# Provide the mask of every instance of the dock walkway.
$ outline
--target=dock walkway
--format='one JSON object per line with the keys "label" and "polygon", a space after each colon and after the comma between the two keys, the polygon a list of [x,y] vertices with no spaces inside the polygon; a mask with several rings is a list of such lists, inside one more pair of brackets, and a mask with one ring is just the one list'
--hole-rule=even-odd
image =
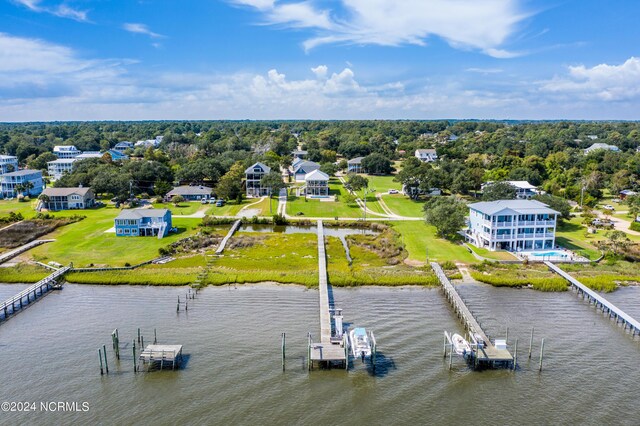
{"label": "dock walkway", "polygon": [[35,247],[45,243],[56,241],[51,239],[45,240],[36,240],[32,241],[13,250],[3,253],[0,257],[0,264],[1,264]]}
{"label": "dock walkway", "polygon": [[239,219],[233,223],[233,224],[227,235],[224,237],[219,246],[215,252],[216,256],[217,255],[221,254],[224,250],[228,241],[234,234],[237,230],[241,224],[243,222]]}
{"label": "dock walkway", "polygon": [[440,281],[445,295],[463,324],[470,334],[481,338],[484,343],[484,347],[472,347],[474,360],[480,366],[488,366],[492,367],[503,366],[510,367],[514,359],[509,350],[496,348],[484,331],[464,302],[455,288],[451,283],[438,263],[431,261],[431,266],[434,272]]}
{"label": "dock walkway", "polygon": [[0,304],[0,318],[4,321],[21,310],[28,305],[34,302],[44,295],[50,290],[58,287],[57,280],[67,273],[71,268],[68,266],[57,270],[50,275],[25,289],[16,295],[6,300]]}
{"label": "dock walkway", "polygon": [[625,329],[629,327],[635,337],[636,333],[640,334],[640,323],[615,305],[596,292],[590,289],[556,265],[549,261],[545,261],[544,264],[552,271],[556,273],[568,281],[577,292],[587,298],[589,302],[593,301],[596,307],[601,308],[603,312],[608,313],[610,317],[614,318],[616,322],[621,321]]}
{"label": "dock walkway", "polygon": [[338,361],[345,362],[347,358],[345,345],[332,344],[331,340],[332,332],[327,271],[326,254],[324,236],[323,224],[322,220],[318,220],[317,225],[318,251],[319,297],[320,331],[320,343],[316,343],[309,341],[309,353],[310,367],[313,362],[324,362]]}

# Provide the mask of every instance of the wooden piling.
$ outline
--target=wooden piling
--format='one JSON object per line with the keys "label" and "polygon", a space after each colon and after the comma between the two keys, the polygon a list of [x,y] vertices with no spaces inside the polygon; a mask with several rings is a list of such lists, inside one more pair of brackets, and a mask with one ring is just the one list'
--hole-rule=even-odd
{"label": "wooden piling", "polygon": [[132,343],[133,361],[133,363],[134,373],[138,372],[137,371],[136,358],[136,343],[135,338]]}
{"label": "wooden piling", "polygon": [[102,375],[104,374],[103,367],[102,352],[100,348],[98,351],[99,352],[100,370],[100,374]]}
{"label": "wooden piling", "polygon": [[157,344],[157,333],[155,327],[154,330],[154,344]]}
{"label": "wooden piling", "polygon": [[286,335],[283,331],[282,336],[281,348],[282,352],[282,368],[284,372],[285,370],[285,351],[286,339]]}
{"label": "wooden piling", "polygon": [[517,352],[518,340],[516,337],[514,348],[514,353],[513,370],[515,371],[517,367]]}
{"label": "wooden piling", "polygon": [[507,327],[506,327],[506,334],[505,341],[508,345],[509,328]]}
{"label": "wooden piling", "polygon": [[534,333],[534,329],[532,326],[530,338],[530,342],[529,349],[528,358],[531,359],[532,355],[532,346]]}
{"label": "wooden piling", "polygon": [[452,359],[453,347],[450,347],[449,356],[449,370],[453,369],[452,368]]}
{"label": "wooden piling", "polygon": [[109,371],[108,366],[107,354],[106,349],[106,345],[103,345],[102,351],[103,351],[104,360],[106,373],[108,374]]}
{"label": "wooden piling", "polygon": [[139,344],[140,342],[140,328],[138,328],[137,331],[137,337],[138,335],[137,340]]}
{"label": "wooden piling", "polygon": [[544,339],[542,339],[541,344],[540,358],[539,365],[539,371],[542,371],[543,360],[544,346]]}

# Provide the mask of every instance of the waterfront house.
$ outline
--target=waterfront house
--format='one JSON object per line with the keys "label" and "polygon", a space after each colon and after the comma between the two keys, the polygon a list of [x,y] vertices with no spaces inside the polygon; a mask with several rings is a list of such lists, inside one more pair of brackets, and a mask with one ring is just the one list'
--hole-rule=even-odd
{"label": "waterfront house", "polygon": [[[515,188],[516,194],[517,199],[530,199],[534,196],[540,193],[536,186],[532,185],[526,181],[502,181],[508,184]],[[487,182],[481,185],[481,190],[483,190],[496,182]]]}
{"label": "waterfront house", "polygon": [[416,149],[415,153],[415,157],[419,159],[420,161],[425,162],[433,162],[437,161],[438,157],[435,149]]}
{"label": "waterfront house", "polygon": [[499,200],[488,202],[480,202],[469,205],[469,228],[466,233],[466,239],[477,247],[486,248],[492,251],[501,249],[515,251],[551,249],[555,248],[555,237],[557,217],[560,213],[550,208],[545,204],[535,200]]}
{"label": "waterfront house", "polygon": [[117,236],[156,236],[161,239],[168,234],[172,224],[171,211],[167,209],[124,209],[115,219],[115,228]]}
{"label": "waterfront house", "polygon": [[293,172],[294,176],[296,182],[304,182],[305,176],[313,171],[320,169],[320,164],[310,161],[301,161],[296,164],[293,168]]}
{"label": "waterfront house", "polygon": [[114,150],[122,154],[129,149],[133,149],[134,145],[132,142],[128,141],[121,141],[116,144],[113,149]]}
{"label": "waterfront house", "polygon": [[364,171],[362,167],[362,161],[364,157],[357,157],[347,161],[347,171],[350,173],[363,173]]}
{"label": "waterfront house", "polygon": [[[44,182],[41,170],[19,170],[12,172],[0,175],[0,198],[12,198],[16,197],[20,194],[32,197],[39,195],[44,190]],[[20,189],[25,185],[31,186],[31,188],[25,189]]]}
{"label": "waterfront house", "polygon": [[0,155],[0,175],[3,174],[13,172],[18,170],[18,159],[16,156],[4,155]]}
{"label": "waterfront house", "polygon": [[307,174],[306,174],[304,179],[305,183],[304,189],[306,196],[325,196],[325,197],[329,195],[329,176],[325,173],[319,170],[315,170]]}
{"label": "waterfront house", "polygon": [[76,188],[47,188],[42,191],[42,195],[46,195],[46,198],[41,196],[39,205],[37,210],[44,209],[55,211],[59,210],[82,209],[93,207],[95,204],[95,196],[93,190],[87,187],[80,187]]}
{"label": "waterfront house", "polygon": [[68,158],[64,159],[58,159],[47,163],[48,172],[49,176],[56,180],[61,178],[64,173],[71,173],[74,164],[77,159],[75,158]]}
{"label": "waterfront house", "polygon": [[589,147],[584,150],[584,155],[587,155],[593,152],[600,150],[608,150],[614,152],[619,152],[619,148],[617,146],[604,143],[594,143]]}
{"label": "waterfront house", "polygon": [[111,156],[112,161],[122,161],[127,160],[130,158],[128,156],[114,149],[113,149],[106,152],[107,153]]}
{"label": "waterfront house", "polygon": [[75,157],[76,160],[80,160],[94,158],[101,158],[103,154],[97,151],[85,151]]}
{"label": "waterfront house", "polygon": [[261,186],[261,179],[272,170],[271,168],[263,163],[257,162],[245,170],[245,177],[246,197],[259,197],[268,194],[269,189]]}
{"label": "waterfront house", "polygon": [[74,158],[81,154],[82,152],[78,150],[75,146],[71,145],[61,145],[59,146],[54,146],[53,153],[60,159],[67,159]]}
{"label": "waterfront house", "polygon": [[204,186],[177,186],[167,193],[166,198],[170,200],[174,196],[182,196],[185,200],[190,201],[196,201],[207,200],[211,198],[212,188]]}

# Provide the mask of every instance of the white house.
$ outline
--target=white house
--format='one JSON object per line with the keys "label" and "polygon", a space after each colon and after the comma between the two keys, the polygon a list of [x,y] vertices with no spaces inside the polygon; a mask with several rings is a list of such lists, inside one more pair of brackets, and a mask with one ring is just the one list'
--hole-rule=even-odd
{"label": "white house", "polygon": [[415,157],[419,159],[420,161],[425,162],[433,162],[437,161],[438,157],[435,149],[416,149],[415,153]]}
{"label": "white house", "polygon": [[320,169],[320,164],[310,161],[304,161],[304,160],[297,163],[293,167],[293,172],[296,182],[304,182],[306,175],[311,172]]}
{"label": "white house", "polygon": [[308,196],[325,196],[325,197],[329,195],[329,176],[325,173],[319,170],[315,170],[305,175],[304,182],[305,180],[305,194]]}
{"label": "white house", "polygon": [[123,153],[129,149],[131,149],[135,146],[132,142],[128,141],[121,141],[116,144],[113,149],[114,150],[120,153]]}
{"label": "white house", "polygon": [[85,151],[75,157],[76,160],[82,160],[92,158],[101,158],[103,154],[97,151]]}
{"label": "white house", "polygon": [[0,155],[0,174],[10,173],[18,170],[18,159],[16,156],[4,155]]}
{"label": "white house", "polygon": [[362,165],[362,161],[365,157],[357,157],[347,161],[347,171],[350,173],[362,173],[363,171]]}
{"label": "white house", "polygon": [[[0,175],[0,198],[11,198],[16,197],[20,194],[31,197],[39,195],[44,190],[44,182],[41,170],[32,170],[22,169]],[[31,188],[20,188],[25,185],[29,185]]]}
{"label": "white house", "polygon": [[65,173],[71,173],[74,162],[78,160],[75,158],[69,158],[65,159],[58,159],[47,163],[48,172],[49,176],[50,176],[57,180]]}
{"label": "white house", "polygon": [[262,163],[257,162],[245,170],[246,183],[246,197],[259,197],[264,195],[268,195],[268,188],[262,187],[261,183],[261,179],[267,174],[271,171],[270,167]]}
{"label": "white house", "polygon": [[74,158],[82,153],[82,152],[78,150],[75,146],[71,145],[62,145],[60,146],[54,146],[53,153],[60,159],[65,159]]}
{"label": "white house", "polygon": [[619,148],[617,146],[611,145],[604,143],[594,143],[589,147],[584,150],[584,155],[588,155],[592,152],[599,150],[608,150],[614,152],[618,152]]}
{"label": "white house", "polygon": [[[532,185],[526,181],[504,181],[504,183],[508,183],[516,189],[516,197],[519,199],[530,199],[534,196],[540,193],[536,186]],[[481,185],[481,190],[483,190],[495,182],[487,182]]]}
{"label": "white house", "polygon": [[555,248],[555,236],[557,217],[560,213],[550,208],[546,204],[533,200],[498,200],[499,201],[473,203],[469,205],[469,228],[466,233],[466,239],[477,247],[487,248],[492,251],[499,250],[521,251],[551,249]]}

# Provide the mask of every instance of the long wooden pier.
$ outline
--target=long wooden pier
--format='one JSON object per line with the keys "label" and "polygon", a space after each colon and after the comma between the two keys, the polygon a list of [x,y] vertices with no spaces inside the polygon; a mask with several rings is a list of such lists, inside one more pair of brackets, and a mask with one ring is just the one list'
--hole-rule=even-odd
{"label": "long wooden pier", "polygon": [[45,240],[35,240],[28,243],[10,251],[4,253],[0,255],[0,264],[1,264],[31,249],[42,244],[55,241],[56,240],[49,239]]}
{"label": "long wooden pier", "polygon": [[61,284],[58,284],[58,279],[68,272],[71,268],[68,266],[57,270],[50,275],[25,289],[16,295],[6,300],[0,304],[0,319],[5,320],[14,315],[25,307],[47,294],[49,290],[56,288],[61,288]]}
{"label": "long wooden pier", "polygon": [[557,266],[549,261],[545,261],[544,264],[552,271],[556,273],[565,279],[576,289],[577,293],[587,299],[589,303],[593,302],[597,308],[608,314],[610,318],[614,318],[616,323],[621,322],[625,330],[628,327],[634,337],[636,333],[640,335],[640,323],[615,305],[596,292],[586,286]]}
{"label": "long wooden pier", "polygon": [[344,362],[346,368],[348,364],[346,341],[346,334],[342,340],[342,344],[333,344],[331,340],[332,332],[330,309],[325,246],[323,224],[322,220],[317,221],[318,255],[319,301],[320,329],[320,343],[316,343],[312,342],[310,334],[308,343],[309,369],[313,367],[314,362],[321,364],[329,364],[333,362]]}
{"label": "long wooden pier", "polygon": [[479,337],[484,345],[472,344],[472,353],[469,361],[475,367],[484,368],[489,367],[494,368],[498,367],[511,368],[515,359],[507,349],[498,349],[491,341],[466,305],[455,288],[451,283],[438,263],[431,262],[431,267],[441,283],[445,296],[452,306],[456,314],[475,341],[477,341]]}
{"label": "long wooden pier", "polygon": [[235,221],[227,234],[223,239],[215,252],[216,255],[222,254],[227,244],[229,239],[232,237],[239,227],[242,222],[239,218],[239,220]]}

